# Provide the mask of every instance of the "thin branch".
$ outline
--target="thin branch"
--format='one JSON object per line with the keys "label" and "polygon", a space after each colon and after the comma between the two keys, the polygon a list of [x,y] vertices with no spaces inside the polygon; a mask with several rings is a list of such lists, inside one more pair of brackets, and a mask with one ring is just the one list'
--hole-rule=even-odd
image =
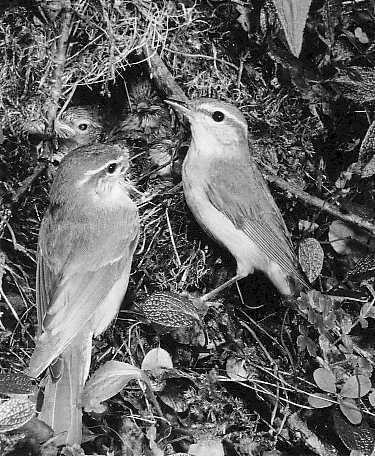
{"label": "thin branch", "polygon": [[37,179],[43,172],[46,168],[47,165],[44,161],[43,163],[39,163],[35,168],[33,174],[24,179],[17,191],[14,194],[12,198],[11,203],[12,206],[18,203],[27,192],[28,190]]}
{"label": "thin branch", "polygon": [[302,190],[290,184],[283,179],[279,177],[271,175],[266,175],[265,178],[272,184],[283,190],[290,192],[294,196],[308,205],[313,206],[335,217],[364,229],[370,231],[372,235],[375,235],[375,224],[367,219],[352,213],[344,213],[338,208],[317,197],[313,196]]}
{"label": "thin branch", "polygon": [[155,49],[148,45],[144,45],[144,50],[150,69],[150,73],[155,81],[156,85],[169,97],[170,97],[184,101],[189,101],[185,94],[181,88],[176,82],[168,69],[159,55]]}
{"label": "thin branch", "polygon": [[[50,93],[51,97],[48,105],[47,120],[48,121],[45,133],[47,137],[53,137],[55,119],[57,114],[58,104],[62,92],[63,82],[62,82],[67,54],[68,42],[71,30],[72,16],[71,4],[70,0],[66,0],[62,12],[61,29],[59,38],[58,38],[56,51],[54,59],[55,66],[52,77],[52,83]],[[46,167],[46,163],[41,163],[36,166],[32,175],[27,177],[13,196],[11,202],[12,206],[18,203],[38,177],[42,174]]]}
{"label": "thin branch", "polygon": [[47,124],[46,134],[53,134],[54,128],[54,123],[56,118],[59,100],[61,96],[63,85],[63,76],[67,55],[68,43],[71,30],[72,18],[71,0],[66,0],[61,15],[61,31],[57,42],[57,46],[54,61],[55,66],[52,77],[51,98],[48,108],[47,116],[48,126]]}

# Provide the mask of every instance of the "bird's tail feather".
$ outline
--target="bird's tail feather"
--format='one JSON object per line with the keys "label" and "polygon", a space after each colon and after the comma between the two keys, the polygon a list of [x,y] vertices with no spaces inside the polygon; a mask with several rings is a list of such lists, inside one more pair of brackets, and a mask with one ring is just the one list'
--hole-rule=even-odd
{"label": "bird's tail feather", "polygon": [[91,356],[91,351],[92,335],[88,333],[83,336],[81,332],[74,340],[67,350],[62,355],[61,360],[63,367],[60,378],[55,382],[49,374],[46,386],[45,386],[43,403],[39,418],[50,426],[54,431],[55,436],[58,436],[56,442],[57,445],[67,444],[71,445],[75,443],[80,444],[82,439],[82,417],[81,396],[89,371]]}

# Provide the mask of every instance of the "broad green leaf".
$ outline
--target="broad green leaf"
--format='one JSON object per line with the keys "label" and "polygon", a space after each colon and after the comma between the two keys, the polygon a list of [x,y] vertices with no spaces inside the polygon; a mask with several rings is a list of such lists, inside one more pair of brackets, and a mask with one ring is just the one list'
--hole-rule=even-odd
{"label": "broad green leaf", "polygon": [[316,383],[319,388],[324,391],[331,393],[336,393],[336,386],[335,384],[336,380],[334,375],[327,369],[321,368],[319,368],[314,371],[313,376]]}
{"label": "broad green leaf", "polygon": [[289,47],[294,56],[298,58],[301,51],[303,38],[303,34],[311,2],[311,0],[272,0],[277,10],[278,16],[284,30]]}
{"label": "broad green leaf", "polygon": [[131,380],[142,380],[144,375],[140,369],[130,364],[112,360],[107,362],[97,370],[87,382],[82,395],[82,405],[86,412],[94,411],[99,413],[105,411],[102,402],[112,397],[122,390]]}
{"label": "broad green leaf", "polygon": [[345,383],[342,388],[340,392],[341,395],[348,398],[359,398],[365,396],[370,391],[371,387],[371,383],[369,378],[363,375],[354,375],[349,378]]}
{"label": "broad green leaf", "polygon": [[340,409],[345,416],[351,423],[356,425],[361,423],[362,419],[362,414],[361,412],[353,400],[348,398],[346,398],[339,401],[339,405]]}
{"label": "broad green leaf", "polygon": [[333,405],[333,402],[326,399],[330,399],[328,398],[330,397],[322,393],[316,393],[313,395],[308,396],[308,401],[310,405],[311,406],[315,408],[325,408],[330,406]]}

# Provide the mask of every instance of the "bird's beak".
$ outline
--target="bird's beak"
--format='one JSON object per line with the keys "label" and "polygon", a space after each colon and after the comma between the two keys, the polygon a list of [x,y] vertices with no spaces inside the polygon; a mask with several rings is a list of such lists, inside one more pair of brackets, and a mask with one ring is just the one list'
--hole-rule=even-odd
{"label": "bird's beak", "polygon": [[171,106],[178,112],[184,115],[189,119],[192,115],[192,111],[187,102],[181,100],[169,99],[165,99],[164,101]]}

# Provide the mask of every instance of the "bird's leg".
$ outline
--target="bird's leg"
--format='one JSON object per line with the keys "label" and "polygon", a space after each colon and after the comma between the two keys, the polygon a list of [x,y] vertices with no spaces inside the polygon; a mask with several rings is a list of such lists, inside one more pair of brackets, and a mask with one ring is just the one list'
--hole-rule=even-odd
{"label": "bird's leg", "polygon": [[208,301],[213,298],[219,293],[233,284],[239,280],[243,278],[243,276],[237,273],[234,277],[225,282],[208,293],[207,293],[200,298],[203,302]]}

